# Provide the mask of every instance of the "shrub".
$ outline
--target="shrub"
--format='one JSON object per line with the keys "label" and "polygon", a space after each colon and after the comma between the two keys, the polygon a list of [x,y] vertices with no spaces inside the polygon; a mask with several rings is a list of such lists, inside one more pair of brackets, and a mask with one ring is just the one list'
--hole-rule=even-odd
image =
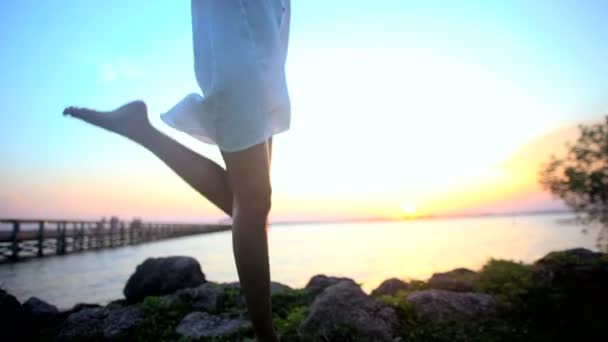
{"label": "shrub", "polygon": [[482,269],[473,283],[473,286],[476,291],[487,293],[495,296],[501,309],[507,311],[518,311],[525,310],[527,305],[528,297],[535,289],[533,268],[531,266],[516,262],[503,260],[491,259]]}
{"label": "shrub", "polygon": [[177,340],[180,336],[176,333],[175,329],[183,317],[192,311],[192,307],[188,304],[184,302],[178,301],[173,304],[170,304],[162,298],[155,296],[145,297],[143,302],[139,304],[143,312],[143,320],[138,326],[129,340],[145,342],[154,341],[162,341]]}

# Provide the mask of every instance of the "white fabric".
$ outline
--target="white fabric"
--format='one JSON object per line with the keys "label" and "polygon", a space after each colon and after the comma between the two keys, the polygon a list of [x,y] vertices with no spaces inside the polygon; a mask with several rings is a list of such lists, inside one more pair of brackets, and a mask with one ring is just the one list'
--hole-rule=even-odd
{"label": "white fabric", "polygon": [[263,142],[273,135],[289,129],[290,121],[290,104],[285,77],[285,63],[288,43],[290,19],[290,0],[191,0],[195,76],[204,96],[197,94],[189,94],[161,117],[164,122],[178,130],[188,133],[204,142],[218,145],[222,151],[235,152]]}

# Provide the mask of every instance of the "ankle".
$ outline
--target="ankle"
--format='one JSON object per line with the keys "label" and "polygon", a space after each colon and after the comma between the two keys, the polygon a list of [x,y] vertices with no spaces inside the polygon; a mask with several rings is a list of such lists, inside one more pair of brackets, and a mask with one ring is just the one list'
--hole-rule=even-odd
{"label": "ankle", "polygon": [[256,342],[280,342],[280,340],[276,334],[272,336],[267,336],[263,337],[259,336],[256,335]]}
{"label": "ankle", "polygon": [[280,340],[273,328],[269,331],[264,333],[257,333],[256,331],[256,341],[261,342],[279,342]]}

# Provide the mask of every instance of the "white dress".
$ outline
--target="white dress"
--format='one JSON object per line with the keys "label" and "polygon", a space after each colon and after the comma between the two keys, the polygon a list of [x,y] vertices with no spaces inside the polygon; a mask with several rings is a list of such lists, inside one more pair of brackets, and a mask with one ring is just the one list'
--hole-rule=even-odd
{"label": "white dress", "polygon": [[263,142],[273,135],[288,130],[290,123],[290,103],[285,76],[285,64],[288,43],[290,19],[290,0],[191,0],[195,76],[204,96],[194,93],[188,95],[167,112],[160,115],[163,121],[176,129],[187,133],[207,143],[218,145],[222,151],[230,152],[239,151]]}

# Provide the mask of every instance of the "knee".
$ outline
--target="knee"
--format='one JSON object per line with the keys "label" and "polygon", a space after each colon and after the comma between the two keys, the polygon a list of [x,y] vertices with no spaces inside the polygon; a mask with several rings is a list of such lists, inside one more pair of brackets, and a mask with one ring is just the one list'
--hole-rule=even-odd
{"label": "knee", "polygon": [[266,219],[271,209],[271,198],[272,190],[270,184],[263,184],[265,185],[252,186],[237,193],[235,193],[235,201],[234,205],[236,209],[236,214],[243,218],[258,219]]}

